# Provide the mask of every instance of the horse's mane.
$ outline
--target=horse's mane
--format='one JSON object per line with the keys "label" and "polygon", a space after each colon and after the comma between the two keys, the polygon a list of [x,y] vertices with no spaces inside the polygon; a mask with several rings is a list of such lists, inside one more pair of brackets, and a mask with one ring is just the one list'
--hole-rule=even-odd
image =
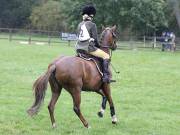
{"label": "horse's mane", "polygon": [[102,46],[102,43],[106,33],[107,33],[107,30],[111,28],[108,27],[106,28],[105,28],[101,34],[99,44],[100,42],[100,46]]}

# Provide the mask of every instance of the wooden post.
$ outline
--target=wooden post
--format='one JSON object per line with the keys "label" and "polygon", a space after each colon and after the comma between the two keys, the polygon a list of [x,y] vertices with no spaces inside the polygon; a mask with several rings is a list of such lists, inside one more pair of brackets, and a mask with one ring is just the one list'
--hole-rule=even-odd
{"label": "wooden post", "polygon": [[156,33],[154,31],[153,43],[153,49],[156,48]]}
{"label": "wooden post", "polygon": [[156,46],[156,36],[154,36],[153,43],[153,48],[156,48],[157,44]]}
{"label": "wooden post", "polygon": [[50,46],[51,42],[51,37],[49,33],[49,30],[48,33],[48,43]]}
{"label": "wooden post", "polygon": [[51,36],[49,34],[48,39],[48,43],[50,46],[51,40]]}
{"label": "wooden post", "polygon": [[133,51],[134,50],[136,49],[135,44],[134,45],[132,34],[130,37],[130,47]]}
{"label": "wooden post", "polygon": [[12,39],[12,29],[9,29],[9,40],[11,43]]}
{"label": "wooden post", "polygon": [[70,40],[68,40],[68,46],[70,46]]}
{"label": "wooden post", "polygon": [[144,49],[146,46],[146,39],[145,34],[143,38],[144,44]]}
{"label": "wooden post", "polygon": [[29,30],[29,36],[28,43],[31,44],[31,30]]}

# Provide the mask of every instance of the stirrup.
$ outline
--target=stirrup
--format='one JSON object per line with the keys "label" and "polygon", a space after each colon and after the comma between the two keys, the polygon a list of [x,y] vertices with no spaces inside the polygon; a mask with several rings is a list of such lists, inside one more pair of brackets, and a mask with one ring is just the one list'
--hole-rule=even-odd
{"label": "stirrup", "polygon": [[110,83],[116,82],[116,80],[110,80]]}
{"label": "stirrup", "polygon": [[116,80],[106,79],[108,80],[104,79],[104,81],[102,77],[102,82],[105,83],[111,83],[116,82]]}

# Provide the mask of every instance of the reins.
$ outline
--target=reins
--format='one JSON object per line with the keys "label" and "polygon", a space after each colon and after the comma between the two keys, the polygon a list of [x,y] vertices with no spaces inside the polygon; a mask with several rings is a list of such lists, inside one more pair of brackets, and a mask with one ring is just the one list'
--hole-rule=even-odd
{"label": "reins", "polygon": [[[110,57],[110,61],[111,61],[112,55],[113,55],[113,51],[110,45],[104,45],[103,47],[101,43],[101,48],[107,48],[109,52],[109,48],[110,50],[110,55],[109,53]],[[115,73],[119,74],[120,72],[116,70],[112,63],[110,62],[111,63],[110,64],[112,68],[115,72]],[[111,32],[114,38],[115,37],[116,39],[116,35],[115,34]],[[110,29],[111,28],[107,28],[105,29],[106,31]],[[106,34],[102,35],[102,38],[104,35]],[[101,38],[101,40],[102,40],[102,39]]]}
{"label": "reins", "polygon": [[[112,53],[112,49],[110,45],[104,45],[104,47],[101,42],[101,49],[102,48],[107,48],[109,52],[109,48],[111,50],[109,56],[110,54],[110,59],[111,61]],[[102,43],[102,40],[104,37],[106,31],[109,30],[110,30],[110,28],[106,28],[103,35],[102,36],[101,41]],[[114,33],[111,32],[113,36],[114,36]]]}

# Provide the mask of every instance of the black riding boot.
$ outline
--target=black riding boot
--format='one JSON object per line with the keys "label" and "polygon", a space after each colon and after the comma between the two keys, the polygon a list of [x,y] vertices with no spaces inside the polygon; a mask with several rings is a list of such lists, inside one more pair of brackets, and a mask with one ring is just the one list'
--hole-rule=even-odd
{"label": "black riding boot", "polygon": [[103,76],[102,81],[105,83],[110,83],[110,78],[109,67],[108,69],[109,65],[109,59],[104,59],[103,62]]}

